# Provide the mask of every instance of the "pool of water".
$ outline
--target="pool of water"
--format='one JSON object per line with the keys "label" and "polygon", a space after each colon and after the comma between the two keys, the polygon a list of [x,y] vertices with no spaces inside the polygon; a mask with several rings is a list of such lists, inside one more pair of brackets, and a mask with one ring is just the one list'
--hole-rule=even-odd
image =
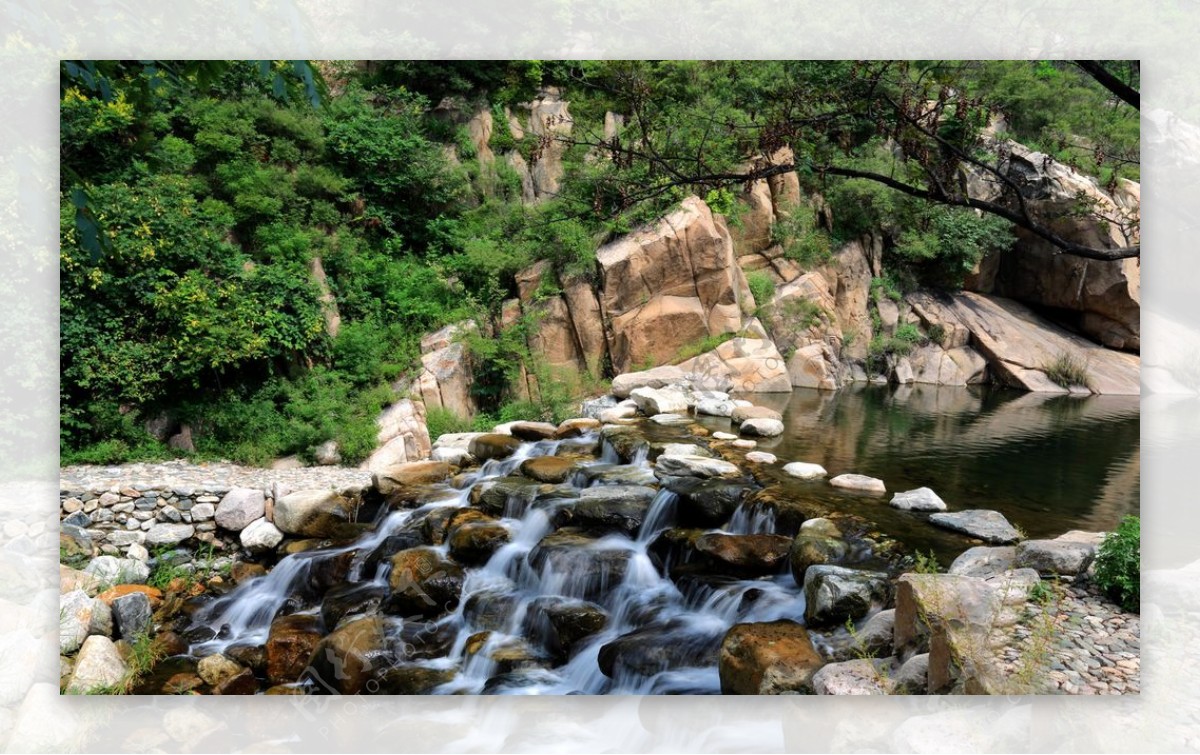
{"label": "pool of water", "polygon": [[[891,493],[926,486],[937,492],[952,510],[981,508],[998,510],[1030,537],[1054,537],[1070,529],[1111,530],[1124,515],[1140,510],[1139,399],[1135,396],[1101,396],[1079,397],[1026,393],[988,387],[886,386],[861,385],[834,392],[798,389],[791,393],[747,397],[784,413],[785,432],[781,437],[761,442],[759,448],[775,454],[783,461],[819,462],[832,476],[850,471],[883,479],[889,490],[885,497],[843,492],[822,481],[793,483],[798,494],[864,516],[908,544],[950,559],[964,548],[964,539],[929,526],[924,515],[896,511],[887,506]],[[703,418],[710,429],[729,429],[727,419]]]}

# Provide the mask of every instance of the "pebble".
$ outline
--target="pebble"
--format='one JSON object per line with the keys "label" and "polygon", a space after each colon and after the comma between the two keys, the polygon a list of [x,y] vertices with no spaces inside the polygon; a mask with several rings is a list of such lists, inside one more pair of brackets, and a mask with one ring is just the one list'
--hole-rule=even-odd
{"label": "pebble", "polygon": [[[275,482],[287,485],[293,490],[312,489],[337,489],[366,488],[371,482],[371,472],[351,467],[323,466],[284,470],[249,467],[222,462],[200,464],[179,460],[165,462],[128,464],[118,467],[83,465],[65,467],[60,470],[60,490],[82,493],[90,492],[115,495],[114,490],[132,500],[147,499],[152,508],[156,498],[164,495],[163,490],[191,494],[198,490],[219,494],[233,487],[267,488]],[[192,499],[197,503],[215,503],[220,500],[210,495]],[[130,480],[145,481],[134,484]]]}

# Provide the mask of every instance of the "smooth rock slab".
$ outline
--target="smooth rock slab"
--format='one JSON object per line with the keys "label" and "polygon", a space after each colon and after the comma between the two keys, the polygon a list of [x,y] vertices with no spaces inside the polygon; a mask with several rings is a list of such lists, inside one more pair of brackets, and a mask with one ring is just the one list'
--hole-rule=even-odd
{"label": "smooth rock slab", "polygon": [[737,466],[724,460],[695,455],[661,455],[656,461],[655,470],[659,475],[668,476],[686,476],[706,478],[738,475],[740,471]]}
{"label": "smooth rock slab", "polygon": [[856,474],[843,474],[830,479],[830,485],[845,489],[881,494],[886,492],[886,487],[882,480],[864,475]]}
{"label": "smooth rock slab", "polygon": [[927,487],[923,487],[912,490],[896,493],[888,505],[894,508],[912,511],[945,511],[947,507],[946,503],[931,489]]}
{"label": "smooth rock slab", "polygon": [[940,527],[965,534],[995,544],[1008,544],[1018,541],[1021,536],[1001,513],[990,510],[968,510],[951,513],[937,513],[930,516],[930,523]]}
{"label": "smooth rock slab", "polygon": [[787,464],[783,467],[783,471],[790,476],[802,479],[818,479],[827,476],[827,472],[823,466],[814,463],[798,462],[792,462]]}
{"label": "smooth rock slab", "polygon": [[783,434],[785,428],[781,420],[768,418],[751,418],[741,423],[739,430],[742,434],[759,437],[776,437]]}

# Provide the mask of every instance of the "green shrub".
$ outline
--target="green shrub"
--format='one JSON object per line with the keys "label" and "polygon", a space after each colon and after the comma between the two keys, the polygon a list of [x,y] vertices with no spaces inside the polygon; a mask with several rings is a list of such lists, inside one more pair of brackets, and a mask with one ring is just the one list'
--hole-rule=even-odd
{"label": "green shrub", "polygon": [[736,337],[736,333],[727,332],[708,336],[680,348],[670,363],[676,364],[713,350],[722,344]]}
{"label": "green shrub", "polygon": [[1097,550],[1094,566],[1096,584],[1111,598],[1126,611],[1140,612],[1140,517],[1128,514],[1122,521],[1116,531],[1108,534]]}
{"label": "green shrub", "polygon": [[764,271],[758,270],[750,272],[746,275],[748,286],[756,304],[756,314],[762,314],[772,303],[776,288],[775,283],[770,274]]}
{"label": "green shrub", "polygon": [[441,407],[429,407],[426,414],[426,423],[431,441],[434,441],[443,434],[469,432],[473,430],[473,424],[471,420],[463,417],[448,409]]}
{"label": "green shrub", "polygon": [[1042,367],[1043,371],[1051,381],[1065,388],[1073,386],[1080,386],[1091,389],[1091,378],[1087,364],[1070,354],[1064,352]]}

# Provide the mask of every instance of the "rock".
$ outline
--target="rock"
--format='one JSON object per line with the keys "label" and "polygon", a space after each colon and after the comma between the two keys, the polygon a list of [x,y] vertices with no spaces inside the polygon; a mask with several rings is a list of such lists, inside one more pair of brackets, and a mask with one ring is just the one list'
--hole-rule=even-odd
{"label": "rock", "polygon": [[[198,523],[214,519],[215,515],[215,507],[210,503],[196,503],[190,511],[193,523]],[[265,500],[264,502],[264,512],[265,510]]]}
{"label": "rock", "polygon": [[965,551],[954,560],[947,571],[951,574],[984,578],[999,574],[1014,568],[1016,555],[1016,548],[1011,546],[976,546]]}
{"label": "rock", "polygon": [[470,442],[468,448],[469,453],[481,462],[493,459],[503,459],[512,455],[521,444],[520,440],[511,436],[494,433],[475,436]]}
{"label": "rock", "polygon": [[474,323],[451,324],[441,330],[422,339],[422,371],[416,382],[416,388],[426,409],[435,407],[446,409],[457,416],[466,418],[474,416],[476,408],[470,389],[474,379],[468,351],[463,343],[454,340],[460,333],[474,328]]}
{"label": "rock", "polygon": [[749,291],[734,255],[733,243],[723,220],[714,217],[707,206],[696,196],[683,199],[678,210],[656,222],[601,246],[596,255],[601,281],[600,306],[609,325],[606,331],[612,364],[618,373],[629,371],[633,365],[670,363],[681,349],[712,335],[736,332],[742,328],[741,297]]}
{"label": "rock", "polygon": [[380,686],[378,694],[397,695],[420,695],[431,694],[436,688],[453,680],[457,670],[448,668],[437,668],[408,664],[402,664],[385,670],[379,681]]}
{"label": "rock", "polygon": [[857,629],[853,638],[853,643],[857,652],[874,657],[885,657],[891,654],[894,642],[895,609],[886,609],[877,612],[871,616],[862,626]]}
{"label": "rock", "polygon": [[681,391],[670,388],[654,389],[656,388],[641,387],[633,390],[630,396],[644,415],[651,416],[661,414],[681,414],[686,415],[688,408],[687,396]]}
{"label": "rock", "polygon": [[357,694],[363,690],[370,679],[389,665],[385,657],[386,643],[382,620],[378,617],[366,617],[346,623],[322,639],[314,651],[304,675],[321,690],[344,695]]}
{"label": "rock", "polygon": [[763,464],[772,464],[777,461],[777,457],[773,454],[767,452],[753,451],[746,454],[745,458],[749,462]]}
{"label": "rock", "polygon": [[601,671],[612,679],[625,675],[648,676],[672,669],[711,665],[717,661],[718,650],[721,637],[704,630],[700,631],[686,627],[652,625],[623,634],[600,648],[597,660]]}
{"label": "rock", "polygon": [[819,695],[889,695],[893,686],[887,675],[887,662],[874,659],[855,659],[842,662],[828,664],[817,671],[812,678],[813,691]]}
{"label": "rock", "polygon": [[782,414],[770,408],[750,405],[751,406],[736,406],[731,415],[732,422],[736,425],[740,424],[750,419],[764,418],[782,421]]}
{"label": "rock", "polygon": [[137,636],[149,633],[152,627],[152,609],[147,594],[140,592],[132,592],[115,599],[112,603],[112,613],[114,628],[120,637],[127,641],[133,641]]}
{"label": "rock", "polygon": [[338,443],[333,440],[329,440],[318,445],[314,451],[314,460],[318,465],[327,466],[339,465],[343,461]]}
{"label": "rock", "polygon": [[625,575],[632,553],[627,547],[605,547],[596,540],[573,528],[565,528],[544,536],[529,554],[526,562],[544,579],[551,578],[561,582],[560,592],[568,597],[594,601],[609,595],[612,585],[619,584]]}
{"label": "rock", "polygon": [[144,546],[136,542],[129,545],[126,552],[128,558],[144,562],[148,561],[150,557],[149,551]]}
{"label": "rock", "polygon": [[545,422],[532,422],[524,421],[514,423],[510,429],[512,435],[523,441],[535,441],[554,438],[557,433],[558,427],[553,424]]}
{"label": "rock", "polygon": [[225,679],[216,685],[213,689],[213,695],[252,695],[258,692],[258,682],[252,670],[247,668],[235,675]]}
{"label": "rock", "polygon": [[548,634],[547,645],[550,651],[559,657],[569,657],[580,642],[602,631],[608,624],[609,616],[599,605],[581,600],[567,600],[554,596],[544,596],[535,599],[530,603],[525,622],[535,636]]}
{"label": "rock", "polygon": [[84,641],[75,660],[74,669],[64,691],[68,694],[86,694],[107,691],[124,683],[127,673],[127,668],[112,640],[100,635],[92,635]]}
{"label": "rock", "polygon": [[581,417],[579,418],[567,419],[560,423],[556,429],[555,437],[560,439],[573,438],[599,429],[601,425],[600,420],[589,417]]}
{"label": "rock", "polygon": [[697,538],[694,546],[697,553],[703,554],[712,565],[713,570],[719,573],[743,576],[759,576],[778,572],[788,554],[791,540],[784,536],[768,534],[736,535],[720,533],[708,533]]}
{"label": "rock", "polygon": [[510,541],[511,535],[508,529],[496,522],[477,521],[466,523],[451,530],[448,541],[451,556],[461,563],[473,565],[483,565],[501,547]]}
{"label": "rock", "polygon": [[818,464],[801,462],[792,462],[787,464],[783,467],[783,471],[790,476],[802,479],[817,479],[825,477],[828,474],[825,468]]}
{"label": "rock", "polygon": [[226,656],[218,653],[201,658],[197,666],[197,673],[205,683],[211,686],[217,686],[222,682],[239,674],[243,671],[243,667],[239,664]]}
{"label": "rock", "polygon": [[60,557],[92,558],[96,550],[92,539],[85,529],[64,523],[60,523],[60,534],[59,538],[60,550]]}
{"label": "rock", "polygon": [[653,423],[661,425],[673,425],[677,426],[690,424],[690,420],[687,415],[681,414],[668,413],[666,414],[655,414],[648,419]]}
{"label": "rock", "polygon": [[651,447],[660,449],[660,456],[697,456],[701,457],[714,458],[713,454],[703,447],[689,443],[666,443],[659,446],[653,443]]}
{"label": "rock", "polygon": [[885,603],[891,591],[886,574],[829,565],[813,565],[806,570],[803,584],[806,601],[805,619],[808,626],[839,624],[848,619],[857,619],[867,614],[876,603]]}
{"label": "rock", "polygon": [[461,594],[464,575],[461,567],[443,557],[438,550],[426,547],[419,547],[400,551],[391,558],[392,567],[388,579],[392,592],[387,603],[387,611],[404,616],[417,615],[435,617],[452,610],[457,606]]}
{"label": "rock", "polygon": [[670,478],[663,485],[680,497],[676,509],[681,523],[685,525],[709,528],[718,527],[727,522],[750,491],[750,487],[744,483],[736,482],[718,478],[706,479],[693,477]]}
{"label": "rock", "polygon": [[830,479],[829,484],[835,487],[871,493],[882,494],[886,492],[885,484],[880,479],[858,474],[843,474]]}
{"label": "rock", "polygon": [[284,535],[275,525],[263,518],[253,522],[242,530],[239,537],[242,546],[253,553],[260,553],[274,549],[283,539]]}
{"label": "rock", "polygon": [[837,563],[845,559],[849,552],[848,545],[838,537],[826,536],[801,532],[791,541],[788,556],[790,570],[797,585],[804,585],[805,575],[810,566]]}
{"label": "rock", "polygon": [[102,588],[102,580],[92,573],[76,570],[60,563],[59,567],[60,585],[60,594],[66,594],[75,590],[81,590],[89,596],[93,596]]}
{"label": "rock", "polygon": [[432,484],[444,481],[450,477],[451,471],[449,462],[432,460],[400,463],[375,471],[373,475],[373,483],[382,495],[389,496],[403,488]]}
{"label": "rock", "polygon": [[161,590],[150,586],[138,584],[122,584],[108,589],[96,596],[100,600],[111,606],[116,599],[134,593],[140,593],[145,595],[152,609],[156,609],[161,603],[163,599],[163,594]]}
{"label": "rock", "polygon": [[929,520],[931,524],[995,544],[1006,544],[1016,542],[1019,538],[1019,533],[1001,513],[990,510],[967,510],[953,513],[936,513],[930,516]]}
{"label": "rock", "polygon": [[1015,547],[1015,565],[1019,568],[1032,568],[1043,576],[1073,576],[1084,573],[1092,562],[1096,552],[1096,547],[1090,543],[1059,540],[1025,540]]}
{"label": "rock", "polygon": [[774,343],[768,339],[744,338],[738,337],[725,342],[710,351],[681,363],[679,367],[692,377],[694,383],[725,387],[741,393],[786,393],[791,391],[792,385],[786,366]]}
{"label": "rock", "polygon": [[571,508],[571,522],[580,526],[606,530],[613,529],[622,531],[631,536],[638,531],[657,492],[653,488],[633,485],[607,485],[588,488],[580,491],[578,502]]}
{"label": "rock", "polygon": [[276,500],[274,506],[273,524],[284,534],[320,538],[344,536],[352,531],[347,526],[356,507],[351,500],[329,490],[307,490],[290,493]]}
{"label": "rock", "polygon": [[928,675],[929,653],[914,655],[901,665],[892,677],[893,691],[902,694],[923,694],[928,686]]}
{"label": "rock", "polygon": [[322,634],[320,625],[316,617],[302,614],[295,614],[277,618],[271,624],[266,645],[266,677],[271,684],[291,683],[299,679],[307,667],[314,651],[321,641]]}
{"label": "rock", "polygon": [[820,517],[807,519],[800,524],[799,529],[799,534],[811,536],[817,536],[841,539],[844,535],[837,526],[831,520]]}
{"label": "rock", "polygon": [[768,623],[735,624],[725,635],[721,643],[718,666],[722,694],[760,694],[803,693],[812,691],[812,678],[824,661],[814,647],[805,628],[794,622],[782,620]]}
{"label": "rock", "polygon": [[160,523],[152,526],[145,534],[145,544],[152,547],[159,546],[175,546],[191,538],[195,533],[194,527],[189,524],[178,524]]}
{"label": "rock", "polygon": [[988,640],[988,635],[999,613],[1001,599],[996,589],[980,578],[946,574],[909,574],[901,575],[897,584],[894,644],[897,654],[929,652],[928,673],[928,693],[939,693],[959,684],[965,692],[989,691],[997,674]]}
{"label": "rock", "polygon": [[265,496],[263,490],[247,488],[234,488],[225,495],[216,509],[215,516],[217,525],[229,531],[238,532],[254,521],[261,518],[265,515]]}
{"label": "rock", "polygon": [[363,467],[372,472],[381,471],[401,463],[420,460],[432,456],[424,403],[405,398],[395,402],[383,410],[375,421],[378,429],[376,440],[376,449],[366,461]]}
{"label": "rock", "polygon": [[266,575],[266,568],[260,564],[250,563],[239,561],[235,561],[231,567],[231,577],[236,584],[240,584],[245,581]]}
{"label": "rock", "polygon": [[576,462],[568,458],[553,456],[533,457],[521,463],[520,470],[523,475],[539,482],[556,484],[566,482],[576,467]]}
{"label": "rock", "polygon": [[896,493],[890,503],[891,507],[903,510],[924,511],[945,511],[947,507],[945,503],[934,491],[927,487],[922,487],[914,490]]}
{"label": "rock", "polygon": [[715,440],[726,441],[737,441],[738,436],[728,432],[717,431],[712,434],[712,436]]}
{"label": "rock", "polygon": [[112,616],[109,607],[103,602],[87,596],[82,590],[74,590],[61,597],[59,615],[59,646],[60,654],[67,655],[76,652],[90,635],[109,635],[112,631]]}
{"label": "rock", "polygon": [[783,434],[785,428],[782,421],[768,418],[754,418],[745,420],[739,427],[739,431],[743,434],[759,437],[775,437]]}
{"label": "rock", "polygon": [[663,365],[646,371],[622,373],[614,378],[611,385],[612,395],[619,399],[628,399],[634,389],[641,388],[648,388],[657,389],[669,386],[682,384],[686,379],[686,372],[674,365]]}
{"label": "rock", "polygon": [[731,399],[704,398],[697,401],[695,405],[695,411],[697,415],[703,415],[721,417],[731,417],[735,407]]}
{"label": "rock", "polygon": [[687,476],[704,478],[719,477],[730,477],[740,475],[740,471],[736,465],[723,460],[696,455],[673,455],[665,454],[658,457],[655,464],[655,471],[658,476]]}
{"label": "rock", "polygon": [[[325,628],[336,628],[345,617],[374,614],[382,604],[388,593],[387,586],[372,582],[364,583],[347,583],[335,585],[328,590],[322,598],[320,616]],[[373,565],[364,567],[364,574],[375,573],[377,562]],[[381,557],[390,558],[398,550]]]}
{"label": "rock", "polygon": [[150,574],[150,569],[145,563],[132,559],[121,559],[111,556],[100,556],[92,560],[85,568],[84,572],[93,576],[99,581],[100,585],[133,584],[141,584],[146,582]]}

